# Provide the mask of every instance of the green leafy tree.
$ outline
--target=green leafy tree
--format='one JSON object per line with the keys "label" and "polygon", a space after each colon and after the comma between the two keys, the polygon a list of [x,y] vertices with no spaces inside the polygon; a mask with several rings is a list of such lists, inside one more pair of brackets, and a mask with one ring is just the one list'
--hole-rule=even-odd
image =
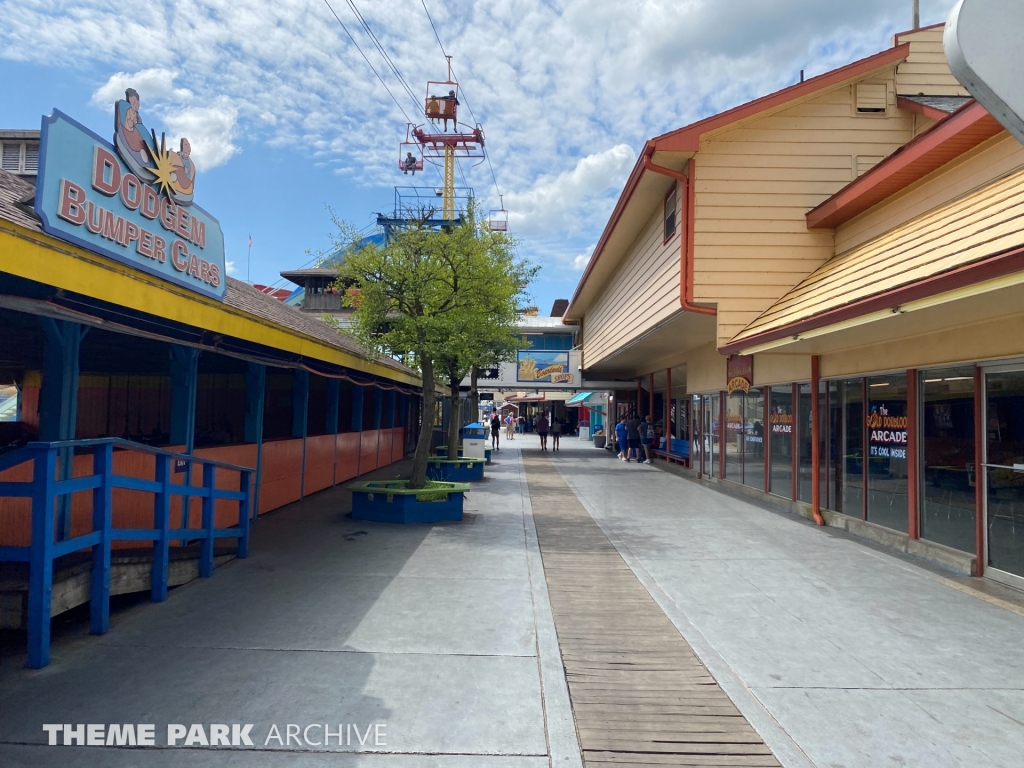
{"label": "green leafy tree", "polygon": [[448,433],[457,439],[459,381],[475,366],[506,357],[515,344],[516,312],[537,269],[514,255],[514,241],[503,233],[491,232],[474,221],[471,210],[461,225],[440,231],[414,225],[394,233],[385,245],[361,244],[354,228],[339,222],[339,252],[337,288],[344,291],[345,304],[354,308],[351,328],[341,330],[380,354],[395,357],[419,369],[423,384],[423,422],[414,456],[410,487],[419,488],[426,486],[426,466],[430,454],[438,378],[446,384],[454,396]]}

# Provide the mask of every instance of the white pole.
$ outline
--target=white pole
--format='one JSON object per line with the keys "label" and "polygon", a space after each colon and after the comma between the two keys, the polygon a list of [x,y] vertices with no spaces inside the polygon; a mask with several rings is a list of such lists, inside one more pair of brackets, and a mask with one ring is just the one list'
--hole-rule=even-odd
{"label": "white pole", "polygon": [[920,0],[912,0],[912,29],[917,30],[920,26]]}

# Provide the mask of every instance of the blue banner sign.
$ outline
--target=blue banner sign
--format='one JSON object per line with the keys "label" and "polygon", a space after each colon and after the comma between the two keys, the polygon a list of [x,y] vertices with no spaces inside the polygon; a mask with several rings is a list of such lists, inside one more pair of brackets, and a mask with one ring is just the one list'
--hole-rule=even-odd
{"label": "blue banner sign", "polygon": [[[178,151],[168,150],[164,139],[146,136],[137,112],[137,94],[132,102],[117,103],[115,118],[117,148],[58,110],[43,118],[35,207],[46,233],[213,298],[223,299],[226,290],[224,237],[218,220],[191,202],[196,173],[187,139],[182,140]],[[125,163],[125,152],[132,162]]]}

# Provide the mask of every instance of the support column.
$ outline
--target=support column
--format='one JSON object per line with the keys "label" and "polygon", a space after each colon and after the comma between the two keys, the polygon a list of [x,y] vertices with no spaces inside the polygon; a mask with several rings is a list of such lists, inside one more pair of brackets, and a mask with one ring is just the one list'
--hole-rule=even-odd
{"label": "support column", "polygon": [[340,387],[341,381],[338,379],[328,379],[327,384],[327,401],[325,431],[326,434],[337,434],[340,408]]}
{"label": "support column", "polygon": [[[76,434],[81,342],[89,330],[75,322],[40,318],[44,332],[43,377],[40,398],[40,440],[45,442],[73,440]],[[70,496],[60,496],[57,502],[57,520],[56,531],[60,541],[71,536]],[[59,476],[61,480],[71,479],[74,457],[72,448],[61,448],[59,454]]]}
{"label": "support column", "polygon": [[974,376],[974,421],[975,445],[974,450],[975,484],[976,546],[976,560],[977,564],[975,576],[982,577],[988,564],[985,555],[986,549],[985,502],[986,469],[983,465],[984,457],[984,441],[986,437],[986,431],[983,419],[983,406],[985,394],[983,387],[984,382],[981,368],[976,366]]}
{"label": "support column", "polygon": [[812,452],[811,470],[812,480],[812,495],[811,499],[813,519],[817,525],[824,525],[825,522],[821,514],[821,501],[820,497],[821,479],[821,457],[820,453],[821,441],[821,420],[819,402],[820,376],[820,363],[818,355],[811,355],[811,430]]}
{"label": "support column", "polygon": [[641,410],[642,392],[641,377],[637,377],[636,402],[635,412],[635,416],[637,419],[641,418]]}
{"label": "support column", "polygon": [[352,403],[351,426],[351,431],[355,432],[359,432],[363,431],[364,400],[365,394],[365,390],[363,386],[356,385],[352,389]]}
{"label": "support column", "polygon": [[374,387],[373,392],[373,422],[372,429],[377,430],[382,428],[383,406],[383,391],[378,387]]}
{"label": "support column", "polygon": [[[325,433],[337,436],[340,404],[340,379],[333,378],[327,380],[327,399]],[[337,484],[337,440],[335,436],[332,452],[333,459],[332,478],[332,486]]]}
{"label": "support column", "polygon": [[[726,406],[726,393],[720,390],[719,395],[719,462],[718,460],[719,479],[725,479],[726,475],[726,466],[725,462],[726,454],[725,448],[726,438],[726,426],[725,422]],[[766,435],[768,430],[765,430]]]}
{"label": "support column", "polygon": [[907,499],[908,527],[908,535],[910,539],[919,539],[918,512],[919,484],[918,437],[919,415],[918,374],[917,369],[908,369],[906,373],[907,379],[907,473],[908,490]]}
{"label": "support column", "polygon": [[667,455],[671,455],[672,443],[672,428],[671,417],[673,400],[672,397],[672,381],[671,368],[666,368],[666,378],[665,403],[664,409],[665,417],[665,446]]}
{"label": "support column", "polygon": [[308,427],[309,372],[303,369],[296,369],[293,374],[292,396],[293,410],[292,437],[302,437],[302,460],[300,478],[300,500],[304,498],[306,458],[306,442]]}
{"label": "support column", "polygon": [[246,374],[246,390],[245,441],[256,444],[257,450],[255,473],[255,486],[253,494],[253,503],[250,512],[253,519],[259,516],[259,495],[261,479],[263,434],[266,386],[266,365],[249,362]]}
{"label": "support column", "polygon": [[384,428],[391,429],[395,427],[395,422],[396,394],[395,390],[389,390],[386,395],[384,422]]}
{"label": "support column", "polygon": [[648,415],[650,415],[653,422],[654,416],[654,376],[653,372],[649,374],[648,408]]}
{"label": "support column", "polygon": [[[360,433],[363,431],[364,402],[365,393],[364,386],[356,385],[351,388],[352,396],[351,427],[351,432]],[[361,435],[357,445],[357,477],[361,475],[361,462],[362,446]]]}
{"label": "support column", "polygon": [[198,377],[198,362],[200,350],[175,344],[170,347],[171,355],[170,371],[171,381],[170,441],[172,445],[183,445],[185,453],[191,454],[194,448],[196,397]]}
{"label": "support column", "polygon": [[799,426],[800,401],[799,394],[799,384],[793,383],[791,387],[791,410],[793,419],[791,427],[792,431],[791,436],[791,500],[797,502],[799,486]]}

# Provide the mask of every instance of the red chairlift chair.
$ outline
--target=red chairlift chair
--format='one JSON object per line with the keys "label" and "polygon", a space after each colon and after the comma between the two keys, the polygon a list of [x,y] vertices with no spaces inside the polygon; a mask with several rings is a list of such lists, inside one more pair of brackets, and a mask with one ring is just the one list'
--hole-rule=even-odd
{"label": "red chairlift chair", "polygon": [[435,123],[443,121],[445,130],[447,130],[447,123],[450,119],[457,130],[458,123],[459,85],[450,79],[446,81],[428,81],[426,93],[424,114],[426,118]]}
{"label": "red chairlift chair", "polygon": [[400,144],[398,167],[405,174],[418,172],[424,170],[424,161],[421,147],[417,142],[406,142]]}

